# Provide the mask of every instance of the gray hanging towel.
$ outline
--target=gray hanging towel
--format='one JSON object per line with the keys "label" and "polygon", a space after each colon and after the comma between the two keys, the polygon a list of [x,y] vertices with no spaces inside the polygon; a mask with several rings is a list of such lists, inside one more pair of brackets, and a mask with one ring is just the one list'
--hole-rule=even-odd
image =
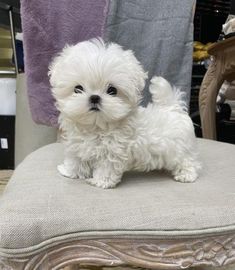
{"label": "gray hanging towel", "polygon": [[[106,23],[105,36],[106,40],[112,41],[118,43],[127,49],[132,49],[138,59],[143,65],[145,70],[149,72],[149,79],[154,75],[160,75],[164,77],[176,86],[181,88],[186,94],[187,103],[189,102],[191,81],[193,41],[193,11],[195,0],[110,0],[109,10]],[[143,100],[143,105],[146,105],[151,99],[148,89],[149,81],[148,81],[145,88]]]}

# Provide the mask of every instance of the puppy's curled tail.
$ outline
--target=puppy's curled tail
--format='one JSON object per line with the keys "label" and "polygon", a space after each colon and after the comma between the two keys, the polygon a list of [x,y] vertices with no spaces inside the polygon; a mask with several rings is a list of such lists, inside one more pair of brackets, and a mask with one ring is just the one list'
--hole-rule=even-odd
{"label": "puppy's curled tail", "polygon": [[168,81],[162,77],[155,76],[151,79],[150,83],[149,90],[152,95],[152,99],[153,103],[154,104],[162,106],[175,106],[179,107],[185,111],[187,111],[187,105],[185,99],[185,93],[181,91],[177,88],[176,87],[172,87]]}

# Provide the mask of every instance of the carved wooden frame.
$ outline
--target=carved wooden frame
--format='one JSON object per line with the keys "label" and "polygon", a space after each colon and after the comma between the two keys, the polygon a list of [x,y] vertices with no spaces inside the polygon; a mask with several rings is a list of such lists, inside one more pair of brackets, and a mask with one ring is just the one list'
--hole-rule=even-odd
{"label": "carved wooden frame", "polygon": [[171,270],[184,269],[201,266],[222,266],[235,263],[235,234],[230,233],[224,235],[189,238],[173,239],[157,239],[143,238],[139,239],[121,238],[105,238],[81,240],[76,240],[58,244],[34,255],[8,258],[1,258],[0,265],[0,269],[9,270],[47,270],[51,269],[55,270],[60,269],[69,265],[76,265],[84,267],[99,266],[126,266],[141,267],[151,269]]}

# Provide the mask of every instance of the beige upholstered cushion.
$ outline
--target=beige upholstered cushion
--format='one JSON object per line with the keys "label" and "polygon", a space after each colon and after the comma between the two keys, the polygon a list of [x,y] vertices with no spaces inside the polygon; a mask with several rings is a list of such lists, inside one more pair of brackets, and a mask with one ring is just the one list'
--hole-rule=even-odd
{"label": "beige upholstered cushion", "polygon": [[176,237],[212,234],[235,230],[235,146],[207,140],[199,140],[199,147],[204,168],[198,181],[192,184],[184,184],[173,181],[171,177],[165,173],[154,172],[148,173],[127,173],[119,187],[114,189],[104,190],[88,185],[84,181],[68,179],[57,174],[56,167],[63,159],[63,152],[62,145],[57,143],[46,146],[29,155],[17,168],[0,202],[0,255],[27,253],[41,249],[59,242],[71,239],[110,236],[141,237]]}

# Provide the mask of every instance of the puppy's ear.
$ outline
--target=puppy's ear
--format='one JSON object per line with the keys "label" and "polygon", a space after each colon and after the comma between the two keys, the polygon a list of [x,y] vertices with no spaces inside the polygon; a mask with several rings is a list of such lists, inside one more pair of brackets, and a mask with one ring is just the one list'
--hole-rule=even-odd
{"label": "puppy's ear", "polygon": [[53,58],[49,66],[49,69],[48,74],[50,83],[52,87],[57,87],[60,81],[59,79],[61,75],[63,72],[64,65],[67,58],[66,56],[68,55],[72,47],[67,45],[66,45],[62,51]]}
{"label": "puppy's ear", "polygon": [[144,88],[145,84],[145,80],[146,80],[148,76],[147,72],[145,72],[141,64],[137,59],[134,54],[132,50],[125,50],[119,45],[115,43],[109,43],[111,44],[107,44],[108,50],[112,52],[114,55],[116,54],[120,56],[125,62],[126,64],[125,69],[127,74],[129,74],[130,80],[131,80],[136,91],[140,93]]}
{"label": "puppy's ear", "polygon": [[129,68],[129,70],[132,77],[131,80],[132,78],[135,87],[138,92],[140,92],[144,89],[145,83],[145,81],[148,77],[148,73],[144,71],[144,70],[141,64],[137,59],[134,54],[133,51],[129,50],[125,50],[124,53],[127,63],[129,63],[130,70]]}

